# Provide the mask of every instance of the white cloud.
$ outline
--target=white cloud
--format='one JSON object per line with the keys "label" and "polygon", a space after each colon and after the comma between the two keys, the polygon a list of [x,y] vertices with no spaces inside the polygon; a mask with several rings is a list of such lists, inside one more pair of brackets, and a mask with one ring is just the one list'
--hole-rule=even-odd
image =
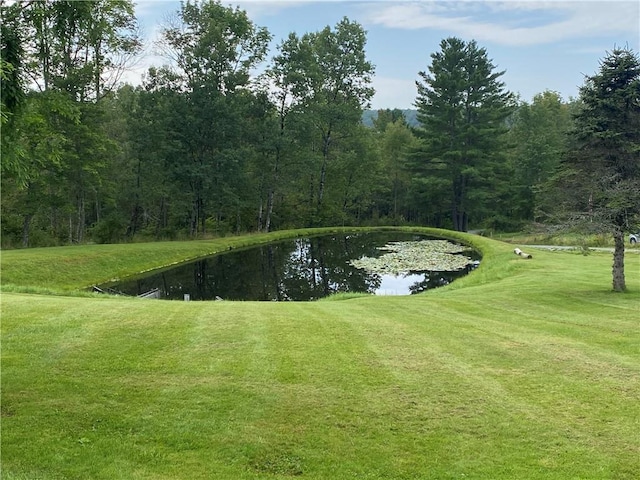
{"label": "white cloud", "polygon": [[624,1],[616,2],[601,1],[555,2],[496,1],[492,2],[425,2],[373,4],[368,6],[367,22],[392,28],[405,29],[433,29],[449,31],[456,35],[497,44],[515,46],[546,44],[566,39],[590,37],[614,33],[638,37],[640,30],[640,8],[637,2]]}
{"label": "white cloud", "polygon": [[135,12],[138,19],[148,19],[154,21],[162,20],[162,17],[168,13],[175,12],[180,9],[180,0],[139,0],[135,2]]}
{"label": "white cloud", "polygon": [[260,1],[252,0],[235,0],[237,1],[223,2],[223,4],[228,3],[233,5],[237,5],[243,10],[247,11],[250,18],[254,18],[263,15],[274,15],[278,14],[283,10],[294,7],[297,7],[309,2],[297,0],[279,0],[275,1],[267,0]]}
{"label": "white cloud", "polygon": [[415,80],[407,79],[384,77],[375,76],[371,84],[375,90],[375,94],[372,100],[371,105],[373,109],[413,108],[412,104],[416,101],[417,89],[415,84]]}

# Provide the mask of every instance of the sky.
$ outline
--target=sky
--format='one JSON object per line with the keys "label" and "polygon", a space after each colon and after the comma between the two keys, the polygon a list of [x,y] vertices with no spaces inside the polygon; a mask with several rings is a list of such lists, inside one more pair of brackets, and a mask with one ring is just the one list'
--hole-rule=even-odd
{"label": "sky", "polygon": [[[547,90],[556,91],[565,100],[576,98],[586,76],[596,74],[603,57],[617,47],[627,47],[640,53],[640,1],[586,0],[528,0],[405,1],[401,0],[275,0],[221,0],[222,5],[242,8],[257,26],[266,27],[273,36],[269,58],[276,54],[277,45],[293,31],[300,35],[321,30],[327,26],[333,27],[344,17],[359,23],[367,33],[366,56],[375,67],[373,86],[376,92],[369,106],[374,109],[413,108],[417,93],[415,82],[419,79],[419,72],[428,71],[432,53],[439,51],[440,40],[454,36],[466,41],[475,40],[479,46],[485,48],[497,71],[506,71],[501,78],[507,89],[519,95],[523,101],[531,102],[534,96]],[[124,79],[137,85],[149,66],[167,63],[152,46],[162,26],[181,6],[177,0],[137,0],[136,14],[146,40],[145,54]]]}

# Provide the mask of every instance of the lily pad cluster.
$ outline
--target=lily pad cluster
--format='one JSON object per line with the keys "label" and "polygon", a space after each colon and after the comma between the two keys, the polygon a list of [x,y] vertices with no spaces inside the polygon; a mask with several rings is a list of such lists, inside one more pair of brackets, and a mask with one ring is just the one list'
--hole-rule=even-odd
{"label": "lily pad cluster", "polygon": [[473,263],[473,260],[466,256],[459,254],[469,250],[468,248],[445,240],[423,240],[425,241],[391,242],[378,249],[390,252],[376,258],[366,257],[350,261],[351,266],[365,270],[371,273],[399,275],[411,272],[428,271],[458,271]]}

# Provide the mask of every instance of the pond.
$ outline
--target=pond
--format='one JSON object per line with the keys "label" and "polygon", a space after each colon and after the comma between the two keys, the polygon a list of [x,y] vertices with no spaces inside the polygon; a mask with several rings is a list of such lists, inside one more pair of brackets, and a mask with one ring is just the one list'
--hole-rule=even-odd
{"label": "pond", "polygon": [[425,245],[434,238],[401,232],[370,233],[337,234],[295,239],[215,255],[139,277],[115,283],[97,286],[103,290],[128,295],[140,295],[157,289],[157,298],[183,300],[187,294],[190,300],[312,301],[340,292],[359,292],[380,295],[408,295],[445,285],[466,274],[478,265],[480,256],[472,251],[442,240],[437,241],[453,246],[456,253],[448,254],[450,258],[462,260],[453,272],[425,269],[414,262],[400,271],[391,272],[378,268],[368,268],[367,264],[382,258],[391,258],[390,263],[397,263],[396,259],[387,256],[397,254],[383,248],[408,242],[421,242],[406,245]]}

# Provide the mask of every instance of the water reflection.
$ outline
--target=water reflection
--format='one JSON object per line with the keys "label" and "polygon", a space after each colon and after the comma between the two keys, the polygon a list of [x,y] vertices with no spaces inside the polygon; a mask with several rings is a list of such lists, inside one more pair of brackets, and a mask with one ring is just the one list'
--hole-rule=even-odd
{"label": "water reflection", "polygon": [[342,234],[291,240],[205,258],[141,278],[105,286],[128,295],[138,295],[157,288],[160,292],[160,298],[182,300],[185,294],[189,294],[191,300],[213,300],[310,301],[341,292],[362,292],[380,295],[404,295],[418,292],[446,284],[467,273],[471,268],[458,272],[415,272],[402,276],[370,274],[349,264],[349,260],[364,257],[377,257],[383,253],[377,248],[391,241],[412,241],[429,239],[424,236],[394,232]]}

